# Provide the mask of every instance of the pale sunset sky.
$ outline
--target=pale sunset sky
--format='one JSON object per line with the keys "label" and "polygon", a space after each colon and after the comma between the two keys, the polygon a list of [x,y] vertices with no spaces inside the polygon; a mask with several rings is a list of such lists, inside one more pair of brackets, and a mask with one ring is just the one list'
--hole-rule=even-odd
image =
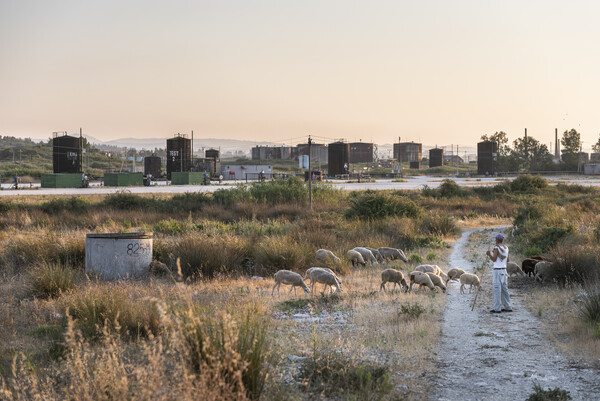
{"label": "pale sunset sky", "polygon": [[47,138],[55,131],[83,132],[99,139],[170,137],[179,131],[200,137],[285,142],[311,134],[323,138],[371,141],[381,144],[402,140],[443,145],[455,143],[474,147],[481,135],[504,130],[511,141],[527,133],[546,144],[554,141],[554,128],[580,130],[585,150],[598,140],[600,125],[600,1],[398,1],[283,1],[187,1],[0,0],[0,135]]}

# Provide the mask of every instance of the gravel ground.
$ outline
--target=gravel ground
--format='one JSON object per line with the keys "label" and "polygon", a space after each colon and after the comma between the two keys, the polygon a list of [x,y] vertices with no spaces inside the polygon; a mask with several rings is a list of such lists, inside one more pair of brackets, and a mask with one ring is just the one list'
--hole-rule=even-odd
{"label": "gravel ground", "polygon": [[[600,373],[562,355],[549,344],[539,320],[523,303],[523,296],[526,286],[509,286],[514,312],[495,315],[490,313],[491,272],[487,268],[475,310],[470,311],[476,293],[459,295],[459,283],[449,283],[448,298],[442,324],[442,335],[439,348],[437,377],[431,378],[434,384],[431,399],[440,401],[449,400],[526,400],[533,391],[534,382],[545,389],[558,387],[568,391],[574,400],[600,400]],[[470,237],[481,229],[465,231],[455,244],[450,260],[450,266],[460,267],[470,273],[476,264],[466,256],[474,251],[481,255],[485,254],[486,245],[474,244]]]}

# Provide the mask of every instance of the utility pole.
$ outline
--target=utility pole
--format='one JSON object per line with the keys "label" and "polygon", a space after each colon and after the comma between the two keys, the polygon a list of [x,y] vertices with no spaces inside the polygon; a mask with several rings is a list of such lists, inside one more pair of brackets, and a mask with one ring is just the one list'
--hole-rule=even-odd
{"label": "utility pole", "polygon": [[309,134],[308,141],[308,170],[309,190],[309,209],[312,210],[312,179],[311,160],[311,154],[312,140]]}

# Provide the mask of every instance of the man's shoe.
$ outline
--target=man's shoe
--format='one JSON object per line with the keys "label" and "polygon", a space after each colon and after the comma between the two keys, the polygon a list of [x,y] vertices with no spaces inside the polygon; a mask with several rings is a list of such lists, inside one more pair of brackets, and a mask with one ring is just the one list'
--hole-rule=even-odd
{"label": "man's shoe", "polygon": [[500,311],[498,311],[493,309],[489,311],[491,312],[489,313],[494,313],[498,314],[502,312]]}
{"label": "man's shoe", "polygon": [[513,310],[511,309],[501,309],[501,312],[513,312]]}

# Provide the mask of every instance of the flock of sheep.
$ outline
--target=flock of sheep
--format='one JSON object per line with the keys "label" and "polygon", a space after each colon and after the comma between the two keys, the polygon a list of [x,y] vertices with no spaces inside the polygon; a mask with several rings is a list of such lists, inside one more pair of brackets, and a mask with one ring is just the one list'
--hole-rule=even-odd
{"label": "flock of sheep", "polygon": [[[458,268],[452,268],[447,273],[435,265],[419,265],[409,274],[408,283],[402,271],[390,268],[382,271],[380,289],[386,292],[385,283],[394,283],[393,290],[398,285],[405,292],[412,291],[414,285],[418,285],[420,289],[424,287],[434,291],[437,286],[445,293],[448,282],[452,280],[461,281],[460,291],[463,295],[465,285],[469,285],[469,294],[473,287],[480,288],[480,280],[477,275],[468,273]],[[313,292],[316,283],[323,284],[323,293],[329,288],[329,290],[342,291],[342,282],[332,269],[324,267],[310,267],[305,273],[304,277],[297,273],[287,270],[279,270],[274,276],[275,283],[272,290],[272,296],[277,288],[278,295],[281,284],[291,285],[289,295],[293,289],[296,296],[296,287],[300,287],[308,294]],[[357,247],[348,251],[346,256],[353,266],[366,266],[366,264],[385,264],[389,261],[398,260],[408,262],[402,250],[394,248],[384,247],[379,248]],[[541,282],[552,264],[540,258],[534,257],[523,260],[522,267],[512,261],[507,264],[507,272],[509,277],[515,274],[524,276],[534,274],[536,280]],[[333,252],[320,248],[316,253],[316,259],[325,264],[334,264],[342,262]],[[305,282],[308,278],[310,290]]]}

